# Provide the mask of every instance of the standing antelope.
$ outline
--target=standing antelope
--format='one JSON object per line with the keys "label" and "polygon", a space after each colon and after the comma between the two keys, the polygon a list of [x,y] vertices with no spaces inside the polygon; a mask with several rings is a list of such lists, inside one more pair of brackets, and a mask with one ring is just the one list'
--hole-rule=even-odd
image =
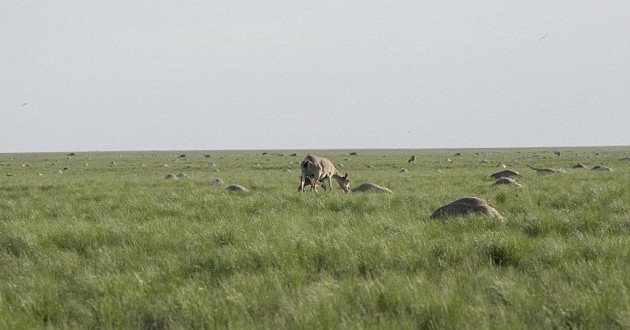
{"label": "standing antelope", "polygon": [[[334,178],[342,189],[347,193],[351,191],[347,172],[344,177],[340,175],[331,161],[323,157],[307,155],[301,163],[301,176],[300,191],[304,192],[304,187],[307,177],[313,177],[311,182],[316,183],[323,180],[322,185],[323,187],[326,183],[328,189],[332,192],[332,179]],[[311,184],[311,188],[317,192],[316,185]]]}

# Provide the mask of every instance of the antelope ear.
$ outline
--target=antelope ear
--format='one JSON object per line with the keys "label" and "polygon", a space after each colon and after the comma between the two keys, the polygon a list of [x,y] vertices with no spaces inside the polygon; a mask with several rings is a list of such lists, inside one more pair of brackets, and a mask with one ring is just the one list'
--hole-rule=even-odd
{"label": "antelope ear", "polygon": [[346,179],[348,178],[348,174],[347,172],[343,178]]}

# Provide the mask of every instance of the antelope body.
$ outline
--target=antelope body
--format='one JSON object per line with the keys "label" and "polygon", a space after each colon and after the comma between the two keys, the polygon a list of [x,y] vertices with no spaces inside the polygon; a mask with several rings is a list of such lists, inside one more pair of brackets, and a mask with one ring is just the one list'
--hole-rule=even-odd
{"label": "antelope body", "polygon": [[495,179],[498,179],[504,177],[508,178],[511,177],[516,176],[520,176],[520,173],[516,171],[512,170],[504,170],[492,174],[489,176]]}
{"label": "antelope body", "polygon": [[392,194],[391,190],[385,187],[380,186],[373,183],[367,182],[369,183],[364,183],[356,187],[351,189],[352,194],[353,193],[366,192],[381,193]]}
{"label": "antelope body", "polygon": [[565,171],[561,169],[545,168],[537,168],[527,164],[528,167],[534,170],[539,174],[561,173],[562,173]]}
{"label": "antelope body", "polygon": [[493,186],[505,184],[510,184],[515,185],[520,187],[522,185],[510,177],[501,177],[497,179],[493,185]]}
{"label": "antelope body", "polygon": [[337,181],[339,185],[346,193],[350,192],[350,187],[347,172],[344,177],[340,175],[331,161],[326,158],[317,156],[307,155],[301,163],[301,181],[299,190],[304,192],[304,187],[306,183],[307,177],[311,177],[311,190],[316,190],[317,183],[321,181],[323,188],[326,184],[329,190],[332,191],[332,181],[333,177]]}
{"label": "antelope body", "polygon": [[431,218],[439,218],[451,215],[464,214],[468,214],[474,212],[479,212],[493,218],[503,219],[496,209],[489,205],[485,200],[474,197],[465,197],[449,203],[437,209],[431,216]]}

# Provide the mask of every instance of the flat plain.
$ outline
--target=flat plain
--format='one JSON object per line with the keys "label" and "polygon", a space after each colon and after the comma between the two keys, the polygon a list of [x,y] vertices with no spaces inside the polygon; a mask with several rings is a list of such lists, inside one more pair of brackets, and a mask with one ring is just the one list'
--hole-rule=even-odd
{"label": "flat plain", "polygon": [[[332,192],[298,192],[300,163],[308,151],[191,151],[0,154],[0,329],[61,328],[94,329],[106,328],[162,329],[215,328],[313,329],[562,328],[630,328],[630,147],[410,150],[313,150],[308,153],[330,158],[342,174],[348,173],[352,186],[370,182],[391,189],[392,194],[364,193],[344,194],[334,182]],[[503,216],[504,220],[473,214],[430,219],[434,210],[450,201],[467,196],[483,198]],[[506,168],[520,172],[519,185],[495,185],[490,175]],[[565,170],[559,173],[539,174],[528,166]],[[232,183],[244,186],[248,192],[230,192],[224,188]],[[590,170],[599,164],[613,169],[607,173]],[[224,185],[210,185],[211,179],[222,179]],[[571,168],[579,162],[586,168]],[[415,163],[407,162],[415,154]]]}

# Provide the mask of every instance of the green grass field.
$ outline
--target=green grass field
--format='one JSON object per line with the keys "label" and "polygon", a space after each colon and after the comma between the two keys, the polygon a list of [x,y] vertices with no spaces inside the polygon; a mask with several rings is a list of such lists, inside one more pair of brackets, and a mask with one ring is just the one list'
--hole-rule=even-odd
{"label": "green grass field", "polygon": [[[298,193],[299,164],[306,151],[251,151],[76,153],[0,155],[0,329],[74,328],[79,329],[199,329],[203,328],[266,329],[394,329],[455,328],[459,329],[630,328],[630,159],[630,147],[595,148],[440,150],[356,150],[356,157],[343,150],[311,152],[331,159],[342,173],[348,172],[353,186],[370,181],[393,190],[393,194],[344,194],[335,183],[332,193]],[[455,216],[443,219],[428,219],[436,208],[465,195],[484,198],[506,218],[504,222],[481,215]],[[500,163],[520,172],[522,186],[493,186],[490,176]],[[525,166],[565,168],[566,173],[539,175]],[[228,193],[223,187],[234,182],[250,189],[248,193]],[[165,181],[165,173],[188,173],[184,180]],[[590,171],[594,165],[605,165],[615,170],[604,174]],[[208,185],[214,177],[226,181],[224,186]],[[587,169],[570,169],[577,161],[586,165]],[[407,164],[410,155],[417,155],[416,164]]]}

